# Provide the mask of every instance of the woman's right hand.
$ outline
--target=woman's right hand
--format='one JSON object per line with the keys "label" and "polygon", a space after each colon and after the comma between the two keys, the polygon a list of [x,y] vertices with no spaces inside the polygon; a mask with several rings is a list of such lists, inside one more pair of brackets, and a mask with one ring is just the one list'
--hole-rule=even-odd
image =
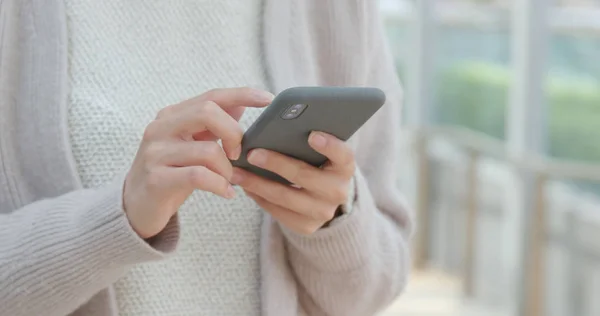
{"label": "woman's right hand", "polygon": [[[159,112],[155,120],[148,125],[134,161],[125,181],[123,196],[124,209],[131,225],[141,238],[150,238],[162,231],[172,217],[192,192],[196,189],[208,191],[226,198],[234,198],[235,192],[229,183],[232,173],[232,166],[228,158],[237,159],[241,152],[241,143],[243,132],[238,122],[246,107],[263,107],[270,103],[273,97],[270,93],[249,88],[233,88],[212,90],[192,99],[165,108]],[[219,138],[222,142],[222,147],[216,142]]]}

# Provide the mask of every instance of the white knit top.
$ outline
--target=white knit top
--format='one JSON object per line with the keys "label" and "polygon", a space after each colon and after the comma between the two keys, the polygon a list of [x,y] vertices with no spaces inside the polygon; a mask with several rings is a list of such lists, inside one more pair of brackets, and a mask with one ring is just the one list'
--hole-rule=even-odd
{"label": "white knit top", "polygon": [[[186,0],[166,1],[120,0],[65,0],[67,9],[70,55],[70,96],[69,119],[72,147],[82,181],[85,187],[96,187],[106,183],[128,168],[135,154],[145,127],[162,107],[184,100],[216,87],[248,86],[266,88],[261,52],[261,0]],[[151,316],[156,315],[260,315],[260,277],[259,254],[261,210],[240,191],[236,200],[228,201],[209,193],[195,192],[179,211],[183,227],[181,244],[177,254],[169,260],[135,267],[115,286],[119,312],[123,315]],[[260,113],[258,109],[249,109],[241,120],[242,127],[247,128]]]}

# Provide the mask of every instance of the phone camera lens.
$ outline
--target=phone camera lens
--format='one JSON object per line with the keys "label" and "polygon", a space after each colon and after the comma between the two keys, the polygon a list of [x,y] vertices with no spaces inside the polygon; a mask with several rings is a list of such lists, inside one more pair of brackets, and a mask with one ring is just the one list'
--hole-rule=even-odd
{"label": "phone camera lens", "polygon": [[304,112],[308,105],[304,104],[295,104],[287,108],[286,111],[282,114],[282,118],[287,120],[294,119],[298,117]]}

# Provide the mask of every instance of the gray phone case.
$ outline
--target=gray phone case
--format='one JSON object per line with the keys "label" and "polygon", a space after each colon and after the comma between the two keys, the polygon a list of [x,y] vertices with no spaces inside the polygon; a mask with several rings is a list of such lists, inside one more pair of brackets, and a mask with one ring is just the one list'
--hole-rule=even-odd
{"label": "gray phone case", "polygon": [[[331,134],[342,140],[346,141],[374,114],[380,109],[385,102],[385,93],[379,89],[364,87],[296,87],[285,90],[279,94],[247,131],[244,135],[242,143],[242,152],[240,159],[231,162],[234,166],[239,167],[271,180],[282,183],[289,184],[287,180],[272,172],[259,168],[248,163],[246,157],[249,151],[256,148],[262,148],[272,150],[303,161],[318,167],[326,162],[327,158],[313,150],[308,143],[308,136],[313,131],[320,131]],[[307,104],[301,115],[294,119],[285,119],[281,116],[288,108],[296,104]]]}

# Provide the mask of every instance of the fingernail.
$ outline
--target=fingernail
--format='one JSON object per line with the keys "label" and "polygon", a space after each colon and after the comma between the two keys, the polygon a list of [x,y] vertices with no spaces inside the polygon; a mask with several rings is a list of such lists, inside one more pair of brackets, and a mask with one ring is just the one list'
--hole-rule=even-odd
{"label": "fingernail", "polygon": [[325,147],[327,142],[326,138],[322,135],[318,133],[312,133],[310,139],[311,144],[315,147],[320,148],[321,148]]}
{"label": "fingernail", "polygon": [[241,145],[232,150],[232,151],[229,158],[232,160],[238,160],[241,154],[242,149]]}
{"label": "fingernail", "polygon": [[236,194],[235,189],[230,185],[229,185],[226,193],[226,197],[230,199],[234,198]]}
{"label": "fingernail", "polygon": [[267,91],[261,90],[255,90],[256,92],[256,96],[260,99],[265,101],[266,102],[271,102],[275,97],[273,94]]}
{"label": "fingernail", "polygon": [[234,169],[230,182],[235,185],[238,185],[242,183],[244,177],[240,170]]}
{"label": "fingernail", "polygon": [[266,161],[266,154],[261,150],[254,150],[252,151],[251,151],[248,157],[248,161],[252,164],[261,167],[259,166],[264,166]]}

